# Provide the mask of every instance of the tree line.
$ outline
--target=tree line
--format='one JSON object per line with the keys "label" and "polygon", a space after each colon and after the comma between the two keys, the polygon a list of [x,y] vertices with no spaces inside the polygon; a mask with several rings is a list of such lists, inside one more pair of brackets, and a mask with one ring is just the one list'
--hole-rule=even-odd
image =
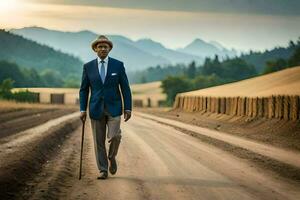
{"label": "tree line", "polygon": [[214,59],[206,58],[203,65],[197,66],[195,62],[191,62],[189,65],[185,67],[182,73],[178,75],[168,76],[162,80],[162,86],[163,92],[167,94],[167,105],[172,105],[176,95],[178,93],[201,89],[244,79],[256,76],[257,74],[255,67],[252,65],[247,63],[242,59],[236,57],[236,58],[227,59],[221,62],[219,60],[217,54]]}
{"label": "tree line", "polygon": [[199,66],[196,66],[195,62],[190,63],[189,65],[181,68],[182,72],[176,75],[170,75],[166,77],[162,80],[162,86],[163,92],[167,94],[167,105],[172,105],[175,99],[176,94],[178,93],[201,89],[214,86],[220,85],[245,79],[253,77],[261,74],[265,74],[281,70],[287,68],[296,66],[300,66],[300,46],[298,42],[298,46],[293,53],[288,59],[279,58],[274,60],[267,61],[264,68],[262,73],[258,73],[254,65],[248,63],[243,59],[239,57],[229,59],[228,58],[220,62],[217,55],[214,59],[206,58],[204,64]]}
{"label": "tree line", "polygon": [[62,75],[58,72],[52,69],[46,69],[39,73],[38,73],[36,69],[32,68],[24,68],[18,67],[20,66],[15,63],[9,62],[4,60],[0,60],[0,83],[4,81],[6,79],[10,79],[14,81],[13,86],[16,87],[79,87],[79,80],[77,77],[73,76],[62,77]]}

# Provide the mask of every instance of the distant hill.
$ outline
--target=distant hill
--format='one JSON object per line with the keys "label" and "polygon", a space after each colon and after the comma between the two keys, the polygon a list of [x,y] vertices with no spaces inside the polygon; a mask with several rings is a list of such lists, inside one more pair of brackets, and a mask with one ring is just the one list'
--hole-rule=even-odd
{"label": "distant hill", "polygon": [[219,58],[224,59],[228,56],[228,57],[232,57],[237,56],[237,51],[233,49],[231,50],[229,50],[222,46],[220,43],[213,41],[209,43],[204,41],[200,39],[195,39],[194,41],[189,44],[185,47],[177,50],[179,51],[188,54],[194,55],[202,57],[211,57],[211,58],[218,54]]}
{"label": "distant hill", "polygon": [[[136,41],[130,40],[130,39],[120,35],[107,35],[113,41],[115,48],[111,52],[111,56],[124,61],[129,70],[133,71],[137,70],[146,69],[147,67],[160,65],[182,63],[187,64],[194,60],[199,63],[203,63],[204,57],[208,55],[212,57],[216,54],[222,56],[227,55],[231,56],[235,55],[235,52],[219,47],[222,45],[215,43],[216,46],[212,43],[207,46],[200,47],[194,52],[188,48],[181,51],[174,50],[166,48],[161,44],[150,39],[143,39]],[[81,58],[85,62],[95,58],[95,54],[90,47],[91,42],[99,35],[90,31],[70,32],[65,32],[47,29],[39,27],[27,27],[20,29],[11,29],[12,32],[23,36],[67,53],[73,54]]]}
{"label": "distant hill", "polygon": [[142,39],[135,42],[135,46],[139,47],[138,48],[143,50],[151,54],[156,56],[160,56],[169,59],[171,64],[182,63],[188,63],[192,61],[193,60],[200,62],[204,61],[203,60],[203,57],[180,52],[174,50],[168,49],[161,44],[150,39]]}
{"label": "distant hill", "polygon": [[39,72],[42,72],[43,70],[50,69],[56,71],[65,76],[70,75],[77,76],[77,77],[81,76],[82,68],[83,63],[77,58],[68,54],[57,51],[47,46],[39,44],[36,42],[26,39],[22,37],[0,29],[0,60],[4,60],[15,63],[24,68],[31,68],[35,69]]}
{"label": "distant hill", "polygon": [[[279,58],[288,59],[293,53],[296,45],[290,45],[287,47],[277,47],[273,49],[262,52],[252,52],[239,54],[241,53],[234,49],[227,49],[219,43],[215,41],[207,42],[198,38],[185,47],[180,49],[174,50],[164,47],[161,43],[148,39],[143,39],[135,41],[120,35],[107,35],[113,41],[115,48],[111,51],[110,55],[125,62],[125,66],[128,71],[134,71],[147,69],[149,67],[154,67],[158,65],[162,66],[167,65],[174,65],[179,63],[188,64],[194,60],[200,65],[204,63],[204,58],[207,57],[214,58],[214,56],[218,54],[220,61],[227,57],[231,58],[237,56],[243,59],[248,63],[254,65],[258,73],[262,72],[265,66],[266,61],[275,60]],[[26,27],[28,28],[14,29],[10,30],[14,33],[46,45],[58,50],[79,57],[84,63],[95,58],[95,54],[90,47],[91,42],[99,35],[90,31],[70,32],[65,32],[47,29],[39,27]]]}
{"label": "distant hill", "polygon": [[296,67],[290,68],[277,72],[272,73],[267,75],[260,76],[253,78],[232,83],[214,87],[199,90],[183,93],[180,94],[183,95],[218,96],[259,96],[282,95],[300,95],[300,66]]}

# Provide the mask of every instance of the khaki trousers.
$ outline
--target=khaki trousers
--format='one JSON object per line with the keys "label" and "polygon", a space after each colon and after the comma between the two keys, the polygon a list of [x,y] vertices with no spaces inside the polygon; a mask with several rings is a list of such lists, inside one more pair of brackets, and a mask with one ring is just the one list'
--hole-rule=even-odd
{"label": "khaki trousers", "polygon": [[[120,126],[121,120],[121,116],[113,117],[105,110],[104,109],[104,114],[102,118],[98,120],[91,119],[91,125],[93,134],[95,153],[97,164],[97,166],[100,172],[103,171],[108,171],[108,159],[112,159],[113,158],[117,155],[120,142],[121,142],[121,131]],[[107,131],[107,136],[110,144],[109,145],[109,151],[107,156],[107,153],[105,144],[106,140],[106,133]],[[105,130],[108,129],[108,131]]]}

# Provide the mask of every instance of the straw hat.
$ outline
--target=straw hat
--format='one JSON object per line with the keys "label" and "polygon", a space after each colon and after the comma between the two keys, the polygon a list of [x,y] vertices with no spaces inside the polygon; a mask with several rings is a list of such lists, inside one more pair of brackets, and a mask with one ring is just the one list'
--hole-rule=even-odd
{"label": "straw hat", "polygon": [[100,35],[97,39],[92,42],[91,46],[94,51],[95,51],[95,48],[98,43],[105,43],[109,45],[111,49],[113,48],[113,44],[106,36],[102,35]]}

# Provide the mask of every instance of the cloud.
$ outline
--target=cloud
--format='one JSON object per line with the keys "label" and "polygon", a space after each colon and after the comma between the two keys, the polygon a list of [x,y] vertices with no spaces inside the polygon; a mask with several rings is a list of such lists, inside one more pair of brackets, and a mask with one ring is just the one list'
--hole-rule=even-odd
{"label": "cloud", "polygon": [[87,5],[103,7],[126,8],[138,9],[155,10],[170,10],[177,11],[200,12],[210,12],[233,13],[253,14],[276,15],[300,15],[300,0],[150,0],[106,0],[29,0],[38,3],[50,3],[72,5]]}
{"label": "cloud", "polygon": [[70,31],[91,30],[103,34],[115,34],[127,36],[132,39],[149,38],[160,42],[168,47],[175,48],[184,46],[196,38],[200,38],[207,41],[214,40],[220,42],[230,49],[232,47],[242,49],[262,49],[274,47],[276,45],[283,45],[287,44],[288,40],[298,38],[300,31],[300,16],[283,16],[261,15],[253,15],[225,13],[203,12],[168,11],[118,8],[106,7],[102,7],[47,4],[30,4],[22,6],[23,9],[18,11],[18,16],[11,11],[11,16],[7,15],[0,18],[0,24],[9,27],[21,27],[34,25],[52,29]]}

